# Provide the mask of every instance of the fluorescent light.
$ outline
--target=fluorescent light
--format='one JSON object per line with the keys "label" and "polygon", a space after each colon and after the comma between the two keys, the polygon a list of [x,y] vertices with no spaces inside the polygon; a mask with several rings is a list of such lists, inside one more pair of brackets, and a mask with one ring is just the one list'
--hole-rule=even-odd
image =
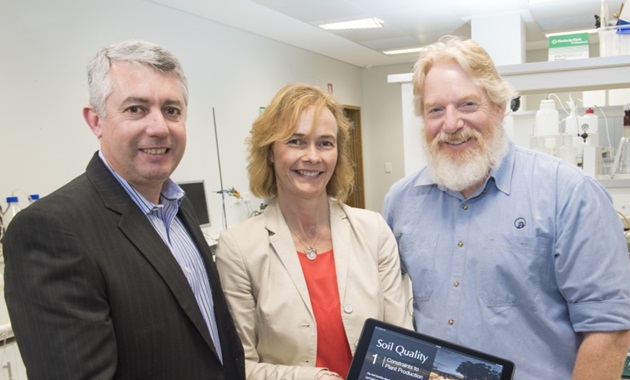
{"label": "fluorescent light", "polygon": [[383,22],[376,18],[370,18],[366,19],[362,19],[350,21],[341,22],[318,25],[322,28],[326,30],[335,30],[358,29],[381,28]]}
{"label": "fluorescent light", "polygon": [[389,55],[407,54],[410,53],[417,53],[423,50],[425,48],[421,47],[416,47],[414,48],[409,48],[403,49],[391,50],[383,51],[384,54]]}
{"label": "fluorescent light", "polygon": [[563,32],[547,33],[545,35],[547,38],[561,35],[570,34],[587,33],[592,34],[597,33],[597,29],[583,29],[585,30],[565,31]]}

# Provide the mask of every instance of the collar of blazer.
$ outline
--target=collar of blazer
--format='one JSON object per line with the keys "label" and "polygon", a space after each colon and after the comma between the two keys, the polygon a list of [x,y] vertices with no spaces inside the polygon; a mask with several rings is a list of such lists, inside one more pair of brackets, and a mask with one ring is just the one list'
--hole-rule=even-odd
{"label": "collar of blazer", "polygon": [[[271,249],[269,255],[275,254],[283,264],[288,274],[292,279],[311,314],[313,313],[304,276],[291,233],[276,200],[274,200],[267,207],[263,214],[265,219],[265,226],[268,231]],[[345,206],[330,198],[329,202],[330,212],[330,221],[338,286],[341,298],[345,294],[344,290],[347,284],[348,260],[352,252],[354,237],[353,231]]]}
{"label": "collar of blazer", "polygon": [[[206,324],[189,284],[184,274],[174,256],[137,205],[133,201],[125,190],[111,173],[96,152],[85,171],[88,178],[102,198],[105,207],[120,215],[118,227],[122,233],[152,265],[172,291],[181,307],[197,328],[214,353],[217,354]],[[184,210],[180,208],[178,215],[182,220],[201,253],[209,276],[214,295],[214,289],[218,287],[217,276],[213,266],[208,262],[211,257],[211,253],[203,238],[202,232],[192,228],[192,210]]]}

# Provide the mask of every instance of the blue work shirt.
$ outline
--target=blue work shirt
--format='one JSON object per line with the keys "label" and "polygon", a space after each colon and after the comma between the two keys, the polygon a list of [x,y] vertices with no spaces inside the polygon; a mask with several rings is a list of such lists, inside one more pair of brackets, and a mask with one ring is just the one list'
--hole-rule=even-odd
{"label": "blue work shirt", "polygon": [[393,185],[385,199],[383,214],[398,240],[404,270],[412,280],[415,323],[418,331],[509,359],[516,363],[516,379],[570,379],[583,332],[630,329],[630,262],[622,225],[605,188],[578,168],[551,156],[510,144],[509,152],[483,186],[468,199],[433,182],[425,168]]}

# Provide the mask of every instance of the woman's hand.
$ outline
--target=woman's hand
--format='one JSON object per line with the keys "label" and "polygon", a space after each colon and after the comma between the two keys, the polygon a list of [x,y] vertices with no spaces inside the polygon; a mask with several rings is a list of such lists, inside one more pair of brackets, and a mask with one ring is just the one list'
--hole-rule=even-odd
{"label": "woman's hand", "polygon": [[325,370],[321,370],[323,371],[318,372],[315,378],[315,380],[334,380],[343,379],[343,377],[334,372],[329,371]]}

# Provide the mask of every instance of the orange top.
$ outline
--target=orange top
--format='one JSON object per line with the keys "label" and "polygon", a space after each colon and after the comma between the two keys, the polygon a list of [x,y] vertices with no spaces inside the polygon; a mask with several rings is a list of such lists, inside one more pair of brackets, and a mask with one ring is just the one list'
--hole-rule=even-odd
{"label": "orange top", "polygon": [[304,253],[298,252],[302,268],[305,278],[317,327],[317,354],[316,367],[324,367],[345,377],[349,369],[352,357],[351,352],[341,317],[340,299],[337,281],[333,249],[317,255],[317,259],[309,260]]}

